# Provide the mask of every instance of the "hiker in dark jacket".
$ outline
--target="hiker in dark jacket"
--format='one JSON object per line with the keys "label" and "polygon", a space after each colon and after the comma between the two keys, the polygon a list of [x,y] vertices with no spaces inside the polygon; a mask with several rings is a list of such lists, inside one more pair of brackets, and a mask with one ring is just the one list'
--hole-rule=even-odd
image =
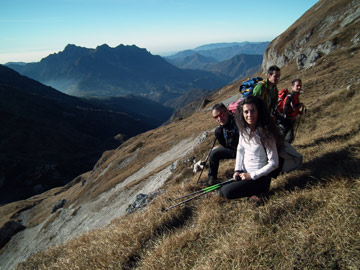
{"label": "hiker in dark jacket", "polygon": [[235,159],[236,155],[236,150],[238,142],[239,135],[235,120],[233,114],[229,111],[224,104],[220,103],[213,106],[212,111],[212,115],[215,120],[220,124],[215,130],[215,135],[218,141],[221,146],[213,149],[210,153],[209,160],[208,179],[204,181],[201,181],[201,184],[206,185],[213,185],[219,182],[217,177],[219,165],[220,160],[227,159]]}
{"label": "hiker in dark jacket", "polygon": [[278,98],[278,90],[276,85],[280,79],[280,71],[279,67],[275,66],[270,66],[267,72],[267,78],[264,83],[259,83],[254,87],[253,92],[253,96],[257,96],[263,99],[271,115],[274,115],[276,111],[277,102]]}
{"label": "hiker in dark jacket", "polygon": [[[298,114],[302,115],[305,111],[305,107],[303,103],[300,103],[299,98],[300,92],[302,87],[302,83],[301,79],[296,79],[291,82],[291,87],[286,96],[281,100],[279,97],[277,112],[278,110],[277,118],[277,122],[279,126],[281,134],[283,135],[285,139],[288,143],[292,143],[294,138],[294,126],[296,118]],[[283,89],[279,92],[284,91]]]}

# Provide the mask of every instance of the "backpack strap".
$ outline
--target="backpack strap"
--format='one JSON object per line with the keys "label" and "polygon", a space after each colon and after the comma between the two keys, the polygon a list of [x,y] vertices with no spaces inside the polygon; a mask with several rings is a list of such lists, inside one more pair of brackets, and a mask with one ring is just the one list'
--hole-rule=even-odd
{"label": "backpack strap", "polygon": [[[239,134],[239,131],[234,119],[233,117],[231,120],[230,120],[235,132],[235,134]],[[225,141],[225,142],[228,147],[228,138],[226,128],[222,127],[223,134]]]}
{"label": "backpack strap", "polygon": [[262,84],[264,86],[264,90],[261,96],[261,100],[262,98],[264,101],[265,95],[265,91],[266,93],[268,89],[267,88],[265,85],[265,80],[261,80],[263,81],[258,82],[258,84]]}

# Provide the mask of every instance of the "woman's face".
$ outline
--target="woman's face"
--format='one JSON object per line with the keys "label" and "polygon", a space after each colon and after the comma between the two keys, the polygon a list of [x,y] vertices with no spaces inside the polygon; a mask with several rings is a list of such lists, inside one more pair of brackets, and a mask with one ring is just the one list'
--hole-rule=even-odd
{"label": "woman's face", "polygon": [[253,104],[244,104],[243,107],[243,116],[246,122],[250,127],[250,129],[254,129],[256,126],[258,115],[258,111],[255,105]]}

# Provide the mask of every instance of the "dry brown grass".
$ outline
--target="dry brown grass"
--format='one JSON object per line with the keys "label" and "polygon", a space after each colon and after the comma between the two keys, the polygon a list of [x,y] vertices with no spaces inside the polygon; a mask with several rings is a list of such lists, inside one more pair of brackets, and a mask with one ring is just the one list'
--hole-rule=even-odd
{"label": "dry brown grass", "polygon": [[[305,93],[301,97],[307,106],[308,112],[301,121],[294,145],[304,156],[304,168],[281,176],[272,183],[269,197],[264,205],[257,207],[246,199],[228,201],[219,197],[214,193],[188,204],[164,213],[159,210],[172,204],[168,199],[184,195],[199,188],[196,183],[199,174],[193,175],[188,163],[180,163],[173,176],[166,184],[167,191],[145,209],[114,221],[107,227],[90,232],[64,244],[34,255],[19,265],[17,269],[155,269],[355,269],[360,269],[360,166],[359,105],[360,101],[359,54],[357,49],[355,57],[345,53],[337,53],[329,56],[315,67],[298,73],[290,66],[282,72],[285,79],[278,88],[287,87],[292,77],[303,77]],[[131,139],[110,155],[104,155],[101,165],[106,167],[107,163],[123,160],[137,152],[141,153],[142,164],[148,162],[157,155],[158,148],[164,151],[184,137],[215,127],[215,123],[209,120],[209,112],[197,112],[191,117],[146,133]],[[209,106],[236,93],[238,85],[231,85],[215,94]],[[120,177],[109,171],[105,178],[111,180],[102,190],[110,189],[120,178],[124,178],[138,168],[134,167]],[[204,158],[211,147],[211,136],[190,155]],[[220,177],[227,179],[233,170],[233,160],[221,163]],[[337,71],[325,62],[338,62]],[[98,187],[95,183],[87,189]],[[94,170],[93,176],[99,173]],[[346,89],[351,84],[351,90]]]}
{"label": "dry brown grass", "polygon": [[309,188],[291,192],[283,191],[276,194],[263,207],[255,207],[245,199],[229,202],[212,195],[190,206],[182,207],[165,214],[159,211],[160,206],[168,202],[164,199],[158,200],[146,210],[119,220],[104,228],[84,235],[66,244],[35,255],[19,266],[18,269],[224,269],[359,269],[359,214],[360,192],[359,179],[345,180],[328,178],[328,183],[315,185]]}

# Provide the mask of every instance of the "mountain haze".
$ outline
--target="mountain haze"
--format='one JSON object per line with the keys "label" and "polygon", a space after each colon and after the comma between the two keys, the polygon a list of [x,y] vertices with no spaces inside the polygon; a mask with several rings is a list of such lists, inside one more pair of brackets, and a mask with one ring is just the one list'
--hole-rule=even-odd
{"label": "mountain haze", "polygon": [[262,55],[250,55],[240,54],[242,55],[237,55],[227,60],[214,65],[209,65],[206,70],[214,72],[218,72],[232,78],[233,81],[241,79],[259,71],[263,59]]}
{"label": "mountain haze", "polygon": [[[211,117],[210,108],[219,101],[227,104],[237,99],[240,80],[210,93],[207,102],[189,112],[188,116],[131,138],[118,147],[104,153],[93,169],[79,176],[65,186],[54,189],[29,199],[0,207],[0,227],[11,222],[27,227],[13,235],[0,251],[0,263],[6,270],[45,269],[144,269],[149,270],[176,269],[360,269],[359,243],[360,167],[360,120],[359,116],[360,84],[359,1],[337,0],[320,0],[283,33],[273,40],[266,51],[260,72],[253,74],[264,76],[269,65],[276,64],[282,69],[278,89],[288,88],[294,78],[302,78],[303,88],[300,98],[307,108],[307,113],[298,120],[298,127],[293,145],[304,157],[303,168],[280,176],[272,181],[269,194],[263,205],[254,205],[248,199],[226,200],[213,193],[166,212],[160,210],[180,201],[175,199],[199,190],[198,180],[200,173],[193,174],[194,162],[206,159],[213,142],[213,133],[216,123]],[[221,162],[219,173],[220,180],[229,179],[233,174],[234,160]],[[322,44],[332,44],[335,38],[336,43],[326,54]],[[138,205],[132,213],[127,212],[129,204]],[[314,59],[307,50],[320,51]],[[142,208],[138,198],[143,198],[147,205]],[[55,208],[58,202],[64,202],[61,207]],[[298,59],[304,60],[300,66]],[[206,177],[205,170],[202,179]]]}
{"label": "mountain haze", "polygon": [[166,59],[173,59],[182,58],[194,55],[196,53],[206,57],[210,57],[220,62],[221,61],[227,60],[237,55],[241,54],[245,54],[262,55],[269,44],[269,42],[244,42],[240,43],[221,43],[209,44],[198,47],[192,50],[181,51],[175,54],[166,57]]}
{"label": "mountain haze", "polygon": [[223,75],[229,78],[228,83],[241,79],[260,70],[263,54],[269,42],[244,42],[242,43],[217,43],[204,45],[191,50],[182,51],[170,56],[164,57],[167,61],[177,67],[184,69],[188,69],[201,70]]}
{"label": "mountain haze", "polygon": [[215,73],[222,74],[228,77],[232,80],[238,80],[243,78],[260,70],[261,64],[263,59],[262,55],[248,55],[244,54],[236,55],[229,59],[219,62],[213,58],[204,56],[200,54],[196,53],[193,55],[182,58],[168,59],[168,61],[178,67],[188,69],[196,69],[208,71]]}
{"label": "mountain haze", "polygon": [[218,62],[215,58],[209,57],[204,56],[198,53],[196,53],[188,56],[176,58],[174,59],[167,59],[167,61],[180,68],[187,69],[204,69],[209,65],[218,63]]}

